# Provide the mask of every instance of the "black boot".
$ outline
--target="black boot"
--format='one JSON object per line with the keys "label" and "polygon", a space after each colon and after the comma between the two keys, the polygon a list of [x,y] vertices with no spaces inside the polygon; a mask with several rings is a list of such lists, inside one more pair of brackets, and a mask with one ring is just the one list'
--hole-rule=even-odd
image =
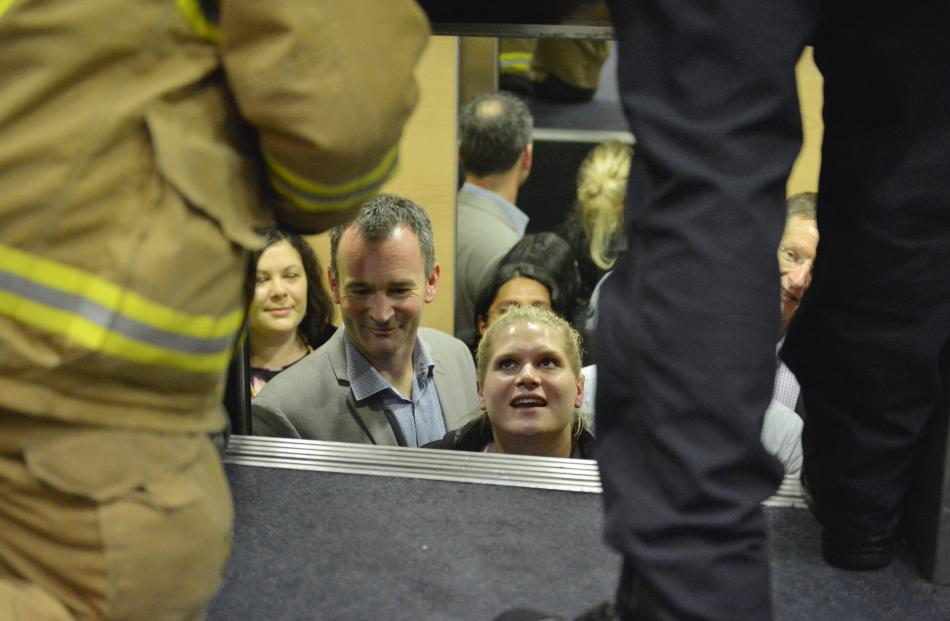
{"label": "black boot", "polygon": [[676,614],[663,602],[641,581],[630,567],[629,563],[625,561],[623,567],[616,597],[615,612],[617,618],[623,621],[679,621],[680,617]]}
{"label": "black boot", "polygon": [[824,526],[822,509],[815,500],[808,479],[803,469],[801,477],[802,492],[808,508],[822,526],[821,539],[821,551],[823,559],[830,565],[841,569],[858,571],[880,569],[888,566],[894,559],[896,548],[896,526],[879,535],[861,536],[849,533],[843,533]]}
{"label": "black boot", "polygon": [[596,90],[592,89],[583,88],[571,85],[561,80],[555,76],[549,74],[542,81],[534,83],[534,95],[539,98],[549,101],[565,103],[583,103],[589,101],[594,97]]}
{"label": "black boot", "polygon": [[886,567],[894,560],[896,545],[896,536],[893,532],[875,536],[862,537],[835,533],[829,529],[823,527],[821,536],[822,556],[827,563],[837,568],[849,570],[874,570]]}
{"label": "black boot", "polygon": [[[638,578],[625,561],[617,590],[616,603],[605,602],[576,617],[573,621],[681,621],[679,617],[648,588]],[[549,614],[527,609],[516,609],[508,611],[497,617],[494,621],[572,621],[565,617]]]}

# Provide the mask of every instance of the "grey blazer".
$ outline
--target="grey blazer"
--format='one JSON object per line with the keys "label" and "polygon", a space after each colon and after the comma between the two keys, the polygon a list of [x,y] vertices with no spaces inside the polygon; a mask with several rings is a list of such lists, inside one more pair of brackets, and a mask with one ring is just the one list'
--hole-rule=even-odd
{"label": "grey blazer", "polygon": [[493,275],[499,261],[522,236],[506,217],[499,206],[490,199],[470,191],[464,185],[458,194],[457,203],[454,334],[469,345],[478,341],[474,315],[474,306],[481,291]]}
{"label": "grey blazer", "polygon": [[[355,399],[348,380],[343,330],[338,330],[325,344],[268,382],[252,402],[252,431],[255,435],[397,446],[396,438],[378,399],[373,396],[360,402]],[[434,381],[447,430],[455,429],[469,420],[470,412],[478,407],[474,366],[470,352],[462,342],[451,336],[430,328],[419,328],[419,334],[429,350],[434,362]]]}

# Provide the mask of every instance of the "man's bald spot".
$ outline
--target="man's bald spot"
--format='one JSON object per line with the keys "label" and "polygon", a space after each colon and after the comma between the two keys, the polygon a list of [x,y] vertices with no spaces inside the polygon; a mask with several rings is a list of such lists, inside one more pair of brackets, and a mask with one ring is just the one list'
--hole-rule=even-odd
{"label": "man's bald spot", "polygon": [[475,110],[476,116],[482,119],[491,119],[500,117],[505,112],[504,107],[504,103],[498,99],[487,99],[478,103]]}

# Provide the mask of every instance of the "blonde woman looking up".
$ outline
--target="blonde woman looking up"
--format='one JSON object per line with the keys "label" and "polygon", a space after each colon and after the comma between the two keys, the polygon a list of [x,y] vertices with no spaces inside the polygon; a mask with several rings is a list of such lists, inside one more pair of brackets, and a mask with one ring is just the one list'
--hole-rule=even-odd
{"label": "blonde woman looking up", "polygon": [[444,439],[425,445],[430,448],[556,457],[592,458],[594,440],[579,409],[583,398],[584,382],[581,372],[581,336],[563,319],[547,309],[531,306],[513,306],[491,323],[480,341],[477,353],[477,381],[481,415],[462,427],[447,433]]}

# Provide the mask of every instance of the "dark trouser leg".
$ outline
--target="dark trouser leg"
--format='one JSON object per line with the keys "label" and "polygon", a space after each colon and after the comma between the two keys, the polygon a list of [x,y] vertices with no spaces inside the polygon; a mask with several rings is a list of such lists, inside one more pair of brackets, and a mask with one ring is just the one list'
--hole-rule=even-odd
{"label": "dark trouser leg", "polygon": [[794,68],[814,16],[800,2],[751,0],[747,2],[617,1],[610,4],[618,39],[619,77],[623,105],[638,143],[629,182],[626,224],[630,253],[622,257],[603,294],[598,336],[598,455],[604,487],[607,538],[624,556],[626,565],[653,595],[681,617],[711,619],[769,619],[770,601],[764,518],[759,504],[780,484],[782,467],[762,449],[759,437],[774,375],[774,350],[779,328],[779,277],[775,252],[783,229],[785,181],[801,141]]}
{"label": "dark trouser leg", "polygon": [[783,355],[801,382],[808,416],[803,439],[804,469],[813,496],[815,514],[832,537],[873,537],[894,531],[922,436],[943,390],[950,334],[950,42],[946,30],[950,12],[945,1],[933,0],[904,6],[883,2],[825,4],[816,41],[816,60],[825,77],[825,131],[818,211],[820,241],[814,279],[788,335]]}

